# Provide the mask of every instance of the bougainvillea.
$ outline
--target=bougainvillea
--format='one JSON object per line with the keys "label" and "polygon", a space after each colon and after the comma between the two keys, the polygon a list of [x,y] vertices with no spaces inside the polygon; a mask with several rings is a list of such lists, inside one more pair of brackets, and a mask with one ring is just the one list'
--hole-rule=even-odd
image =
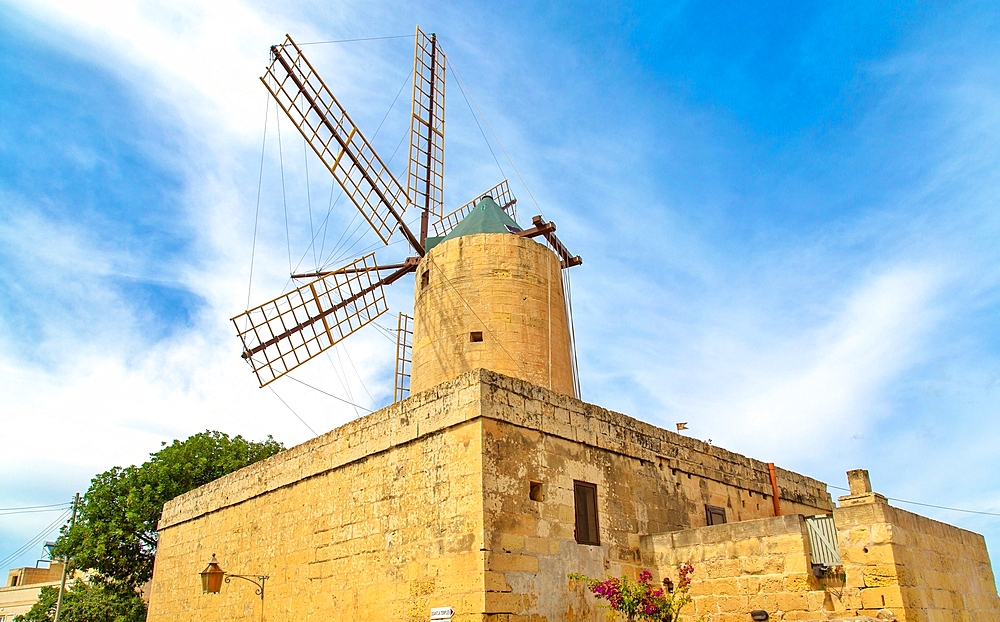
{"label": "bougainvillea", "polygon": [[611,577],[601,580],[574,573],[569,575],[570,579],[582,581],[597,598],[606,602],[612,616],[621,616],[629,622],[677,622],[682,609],[691,602],[690,590],[691,578],[694,568],[690,563],[683,563],[678,570],[678,582],[675,588],[670,578],[664,578],[662,586],[653,584],[651,571],[643,569],[639,574],[637,581],[630,580],[626,574],[621,577]]}

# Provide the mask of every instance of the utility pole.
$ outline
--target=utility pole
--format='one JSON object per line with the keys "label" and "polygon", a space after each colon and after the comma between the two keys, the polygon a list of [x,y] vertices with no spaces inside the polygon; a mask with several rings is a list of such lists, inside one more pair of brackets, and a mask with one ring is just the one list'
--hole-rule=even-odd
{"label": "utility pole", "polygon": [[[67,570],[69,563],[69,556],[65,555],[63,561],[61,581],[56,606],[54,622],[58,622],[59,620],[62,600],[65,589]],[[71,529],[75,524],[75,520],[81,495],[77,492],[74,499],[71,521]]]}

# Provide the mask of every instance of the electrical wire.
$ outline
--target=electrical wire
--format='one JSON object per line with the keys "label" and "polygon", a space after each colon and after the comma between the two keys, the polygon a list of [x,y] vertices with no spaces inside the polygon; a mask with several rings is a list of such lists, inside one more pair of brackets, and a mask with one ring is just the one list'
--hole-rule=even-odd
{"label": "electrical wire", "polygon": [[60,507],[45,509],[31,509],[8,511],[0,510],[0,516],[7,516],[24,514],[43,513],[59,511],[64,510],[66,506],[60,506]]}
{"label": "electrical wire", "polygon": [[6,567],[9,563],[25,553],[33,547],[44,541],[46,537],[68,518],[69,518],[73,510],[65,510],[58,518],[47,526],[34,537],[8,556],[0,560],[0,567]]}
{"label": "electrical wire", "polygon": [[72,502],[64,502],[64,503],[30,506],[25,506],[6,508],[0,508],[0,512],[9,511],[29,510],[45,508],[60,508],[72,505]]}
{"label": "electrical wire", "polygon": [[[901,503],[946,510],[966,513],[983,515],[1000,517],[1000,513],[982,511],[965,509],[951,507],[925,503],[905,500],[891,497],[886,497],[887,500],[895,501]],[[827,487],[850,492],[850,488],[845,488],[828,484]]]}

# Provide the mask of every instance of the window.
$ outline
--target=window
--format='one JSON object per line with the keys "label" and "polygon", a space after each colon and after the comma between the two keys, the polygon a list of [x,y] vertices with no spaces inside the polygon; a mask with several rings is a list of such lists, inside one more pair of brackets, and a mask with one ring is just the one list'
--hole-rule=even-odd
{"label": "window", "polygon": [[706,505],[706,518],[708,526],[724,524],[726,523],[726,518],[725,509],[721,507]]}
{"label": "window", "polygon": [[420,278],[421,282],[421,289],[426,288],[429,284],[429,270],[425,269],[422,273]]}
{"label": "window", "polygon": [[483,335],[482,331],[474,331],[470,333],[470,342],[476,343],[483,341]]}
{"label": "window", "polygon": [[600,545],[597,510],[597,488],[595,484],[575,480],[574,485],[575,515],[575,538],[578,543],[590,545]]}
{"label": "window", "polygon": [[543,487],[541,482],[534,481],[530,481],[529,486],[529,498],[533,501],[541,502],[544,499],[543,494]]}

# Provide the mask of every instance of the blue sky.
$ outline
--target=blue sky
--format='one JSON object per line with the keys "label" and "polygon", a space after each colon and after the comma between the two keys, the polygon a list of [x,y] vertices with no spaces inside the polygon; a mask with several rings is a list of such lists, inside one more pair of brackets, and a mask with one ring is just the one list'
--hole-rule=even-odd
{"label": "blue sky", "polygon": [[[280,8],[248,1],[91,3],[8,0],[0,8],[0,406],[6,442],[0,457],[0,508],[66,501],[99,470],[141,461],[161,443],[209,428],[295,444],[324,431],[364,413],[289,381],[261,391],[241,361],[229,317],[287,287],[289,267],[315,267],[321,254],[345,262],[376,240],[362,229],[335,242],[358,224],[286,121],[282,126],[259,81],[271,45],[290,32],[299,42],[410,34],[415,23],[438,34],[450,61],[445,204],[454,207],[508,176],[518,196],[522,222],[541,210],[586,263],[571,274],[584,399],[666,427],[687,420],[691,435],[844,487],[846,469],[869,468],[876,489],[891,497],[1000,513],[1000,479],[994,466],[1000,444],[1000,209],[1000,8],[991,3],[903,3],[669,4],[286,3]],[[310,58],[386,159],[406,134],[409,88],[389,107],[411,69],[411,38],[310,47]],[[369,409],[390,401],[393,343],[374,327],[302,370],[301,379]],[[54,515],[0,516],[0,559],[37,534]],[[1000,547],[1000,518],[900,505],[985,534],[994,555]],[[502,143],[488,148],[459,88],[459,76]],[[264,157],[252,287],[248,287],[262,141]],[[408,280],[389,291],[393,314],[411,305]],[[321,253],[308,244],[329,209],[328,238]],[[8,565],[32,564],[38,551],[32,549]],[[384,259],[403,255],[398,245],[378,252]],[[405,146],[390,164],[401,175]]]}

